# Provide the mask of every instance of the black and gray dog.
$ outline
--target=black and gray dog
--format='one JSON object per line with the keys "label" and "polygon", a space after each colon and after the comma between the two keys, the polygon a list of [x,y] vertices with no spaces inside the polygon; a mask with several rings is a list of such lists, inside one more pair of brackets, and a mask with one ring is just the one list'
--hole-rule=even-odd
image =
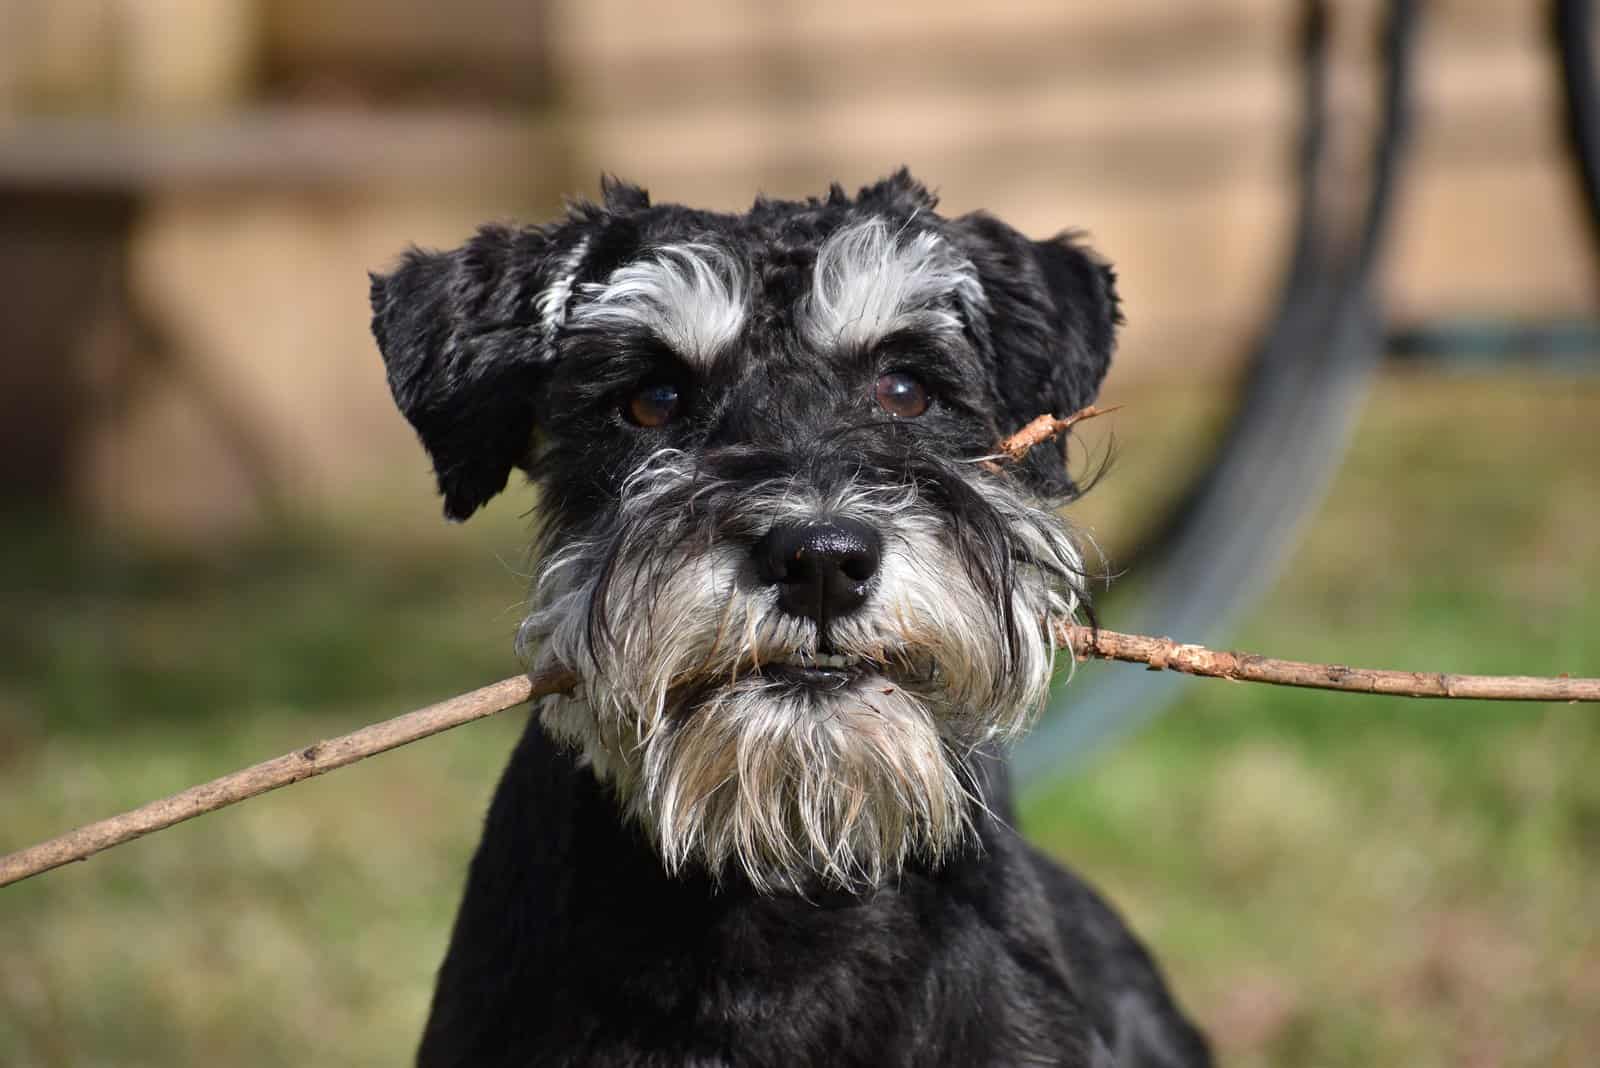
{"label": "black and gray dog", "polygon": [[1077,492],[1059,448],[1039,448],[1012,468],[986,464],[1000,438],[1042,412],[1068,413],[1091,401],[1108,366],[1120,317],[1111,270],[1068,237],[1032,242],[988,214],[941,218],[928,191],[904,172],[858,192],[796,202],[761,198],[742,216],[651,204],[644,190],[608,179],[602,204],[579,203],[552,226],[486,229],[451,253],[412,252],[373,285],[374,328],[395,397],[433,459],[448,517],[465,520],[523,467],[539,487],[538,574],[519,645],[535,669],[566,664],[583,680],[573,696],[544,699],[507,768],[486,821],[418,1057],[422,1066],[561,1065],[1207,1065],[1207,1045],[1176,1007],[1151,959],[1106,903],[1016,836],[999,747],[1022,732],[1044,699],[1054,663],[1050,627],[1083,607],[1083,558],[1055,509]]}

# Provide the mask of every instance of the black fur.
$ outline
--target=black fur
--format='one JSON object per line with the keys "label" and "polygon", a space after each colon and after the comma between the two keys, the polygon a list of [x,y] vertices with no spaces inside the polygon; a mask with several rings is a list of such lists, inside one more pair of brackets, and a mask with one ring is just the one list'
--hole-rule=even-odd
{"label": "black fur", "polygon": [[[409,253],[393,274],[372,279],[373,324],[396,400],[433,459],[448,517],[463,520],[502,489],[516,466],[540,483],[543,547],[649,539],[658,547],[721,540],[753,546],[765,532],[740,511],[741,491],[800,474],[806,484],[916,485],[921,506],[938,513],[974,588],[1009,611],[1013,569],[1032,564],[1025,545],[971,482],[972,462],[1044,409],[1063,415],[1091,402],[1108,367],[1120,318],[1112,270],[1068,236],[1033,242],[987,214],[942,219],[931,194],[903,171],[850,197],[835,185],[827,196],[799,202],[759,199],[744,216],[651,204],[643,190],[607,178],[602,205],[578,203],[560,223],[529,229],[486,227],[461,250]],[[532,723],[500,785],[471,873],[419,1056],[420,1065],[929,1065],[1198,1066],[1210,1063],[1204,1041],[1176,1008],[1150,958],[1111,910],[1083,884],[1030,849],[1010,829],[1005,774],[994,765],[965,768],[988,806],[966,851],[939,866],[916,860],[871,892],[758,893],[736,873],[695,871],[672,878],[642,832],[622,818],[616,797]],[[958,306],[961,332],[892,334],[868,351],[812,351],[794,321],[823,241],[842,226],[876,216],[901,233],[934,232],[969,263],[984,297]],[[576,272],[565,308],[651,247],[707,239],[741,251],[756,291],[735,350],[695,367],[644,331],[543,328],[559,273]],[[664,447],[694,455],[698,478],[657,502],[648,529],[616,512],[624,478]],[[619,397],[658,380],[680,387],[687,414],[659,429],[630,424],[619,411]],[[936,399],[923,418],[890,419],[869,400],[878,376],[913,369]],[[1074,494],[1061,449],[1035,449],[1017,476],[1043,502]],[[629,604],[652,598],[661,575],[630,574]],[[606,597],[590,603],[591,644],[607,641]],[[599,551],[583,563],[608,581],[613,558]]]}

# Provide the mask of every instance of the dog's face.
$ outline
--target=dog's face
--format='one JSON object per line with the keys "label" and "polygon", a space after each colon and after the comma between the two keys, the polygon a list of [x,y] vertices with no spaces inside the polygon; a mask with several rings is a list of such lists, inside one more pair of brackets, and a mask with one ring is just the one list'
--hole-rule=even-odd
{"label": "dog's face", "polygon": [[1041,448],[1005,472],[982,464],[1000,438],[1042,412],[1065,414],[1090,402],[1108,365],[1118,316],[1111,271],[1065,238],[1033,243],[988,215],[941,219],[930,195],[903,172],[850,198],[839,189],[811,202],[759,201],[743,216],[651,205],[642,190],[608,181],[604,205],[577,205],[560,224],[523,230],[488,228],[455,252],[409,254],[394,274],[373,280],[374,327],[397,401],[433,457],[448,515],[461,520],[503,488],[513,467],[524,467],[540,487],[539,573],[519,644],[538,665],[566,664],[583,679],[576,695],[543,703],[542,724],[574,747],[651,836],[669,870],[697,863],[716,876],[736,867],[759,888],[872,885],[914,856],[933,863],[966,840],[974,799],[965,759],[976,746],[1016,735],[1043,702],[1054,661],[1049,625],[1076,612],[1082,597],[1082,559],[1053,508],[1074,491],[1061,450]]}

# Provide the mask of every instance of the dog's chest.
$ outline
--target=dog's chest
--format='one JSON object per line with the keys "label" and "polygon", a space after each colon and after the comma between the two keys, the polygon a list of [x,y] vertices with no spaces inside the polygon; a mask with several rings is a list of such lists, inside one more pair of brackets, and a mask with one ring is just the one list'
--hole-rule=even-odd
{"label": "dog's chest", "polygon": [[894,1065],[1031,1063],[1038,1050],[1051,1051],[1040,1063],[1075,1064],[1072,1052],[1084,1037],[1069,982],[1044,952],[1022,951],[971,902],[946,900],[933,887],[917,885],[844,907],[790,900],[749,899],[681,908],[665,901],[647,929],[615,930],[605,946],[590,944],[585,983],[566,988],[581,995],[561,1011],[573,1022],[583,1019],[580,1062],[730,1065]]}

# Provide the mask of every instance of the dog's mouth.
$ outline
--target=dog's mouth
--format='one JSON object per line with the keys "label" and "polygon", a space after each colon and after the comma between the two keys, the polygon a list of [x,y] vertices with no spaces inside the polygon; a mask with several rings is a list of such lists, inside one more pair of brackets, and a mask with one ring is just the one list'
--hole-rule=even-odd
{"label": "dog's mouth", "polygon": [[789,653],[780,658],[762,662],[755,668],[755,674],[774,683],[825,690],[843,689],[867,680],[878,680],[888,683],[928,681],[935,675],[935,666],[931,658],[917,658],[904,651],[897,655],[871,656],[848,653],[802,651]]}
{"label": "dog's mouth", "polygon": [[841,688],[870,673],[881,673],[883,666],[864,657],[850,654],[798,652],[778,661],[762,665],[759,670],[763,676],[778,682],[832,689]]}

